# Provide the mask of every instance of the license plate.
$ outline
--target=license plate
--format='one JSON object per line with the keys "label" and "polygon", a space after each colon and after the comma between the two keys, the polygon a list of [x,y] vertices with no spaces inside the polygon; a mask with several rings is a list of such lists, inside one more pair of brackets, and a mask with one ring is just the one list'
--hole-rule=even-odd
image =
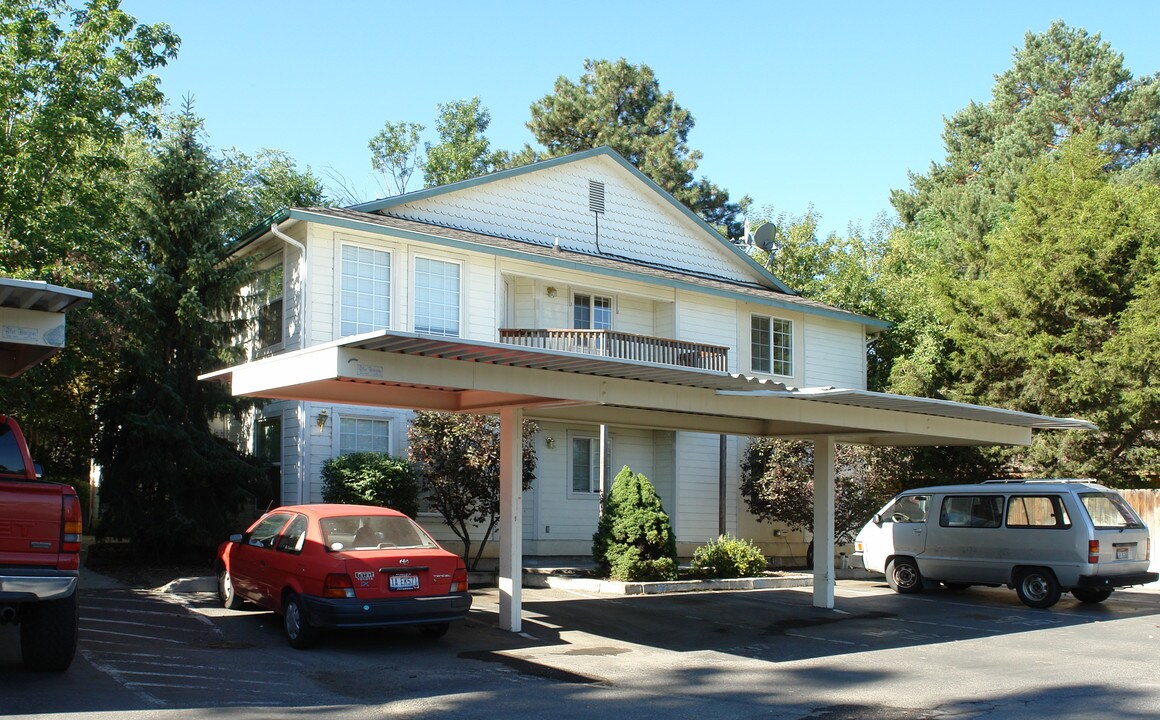
{"label": "license plate", "polygon": [[414,574],[406,574],[398,573],[389,575],[389,588],[392,590],[414,590],[419,588],[419,577]]}
{"label": "license plate", "polygon": [[1129,558],[1129,547],[1116,547],[1116,560],[1124,560]]}

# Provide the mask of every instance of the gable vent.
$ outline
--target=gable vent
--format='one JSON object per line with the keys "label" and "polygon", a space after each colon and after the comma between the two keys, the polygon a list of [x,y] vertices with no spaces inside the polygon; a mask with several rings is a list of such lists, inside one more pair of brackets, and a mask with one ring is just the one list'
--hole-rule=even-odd
{"label": "gable vent", "polygon": [[589,208],[591,212],[598,213],[605,213],[605,183],[598,181],[588,180],[589,192]]}

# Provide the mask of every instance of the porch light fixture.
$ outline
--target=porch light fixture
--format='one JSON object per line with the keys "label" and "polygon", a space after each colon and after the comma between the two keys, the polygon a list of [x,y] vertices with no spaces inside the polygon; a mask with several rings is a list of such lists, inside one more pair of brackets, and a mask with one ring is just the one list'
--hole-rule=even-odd
{"label": "porch light fixture", "polygon": [[545,437],[545,442],[546,446],[550,449],[555,449],[555,440],[552,436]]}
{"label": "porch light fixture", "polygon": [[548,297],[553,298],[557,296],[557,290],[554,286],[550,286],[546,288],[546,293]]}
{"label": "porch light fixture", "polygon": [[316,417],[316,425],[319,432],[324,431],[329,416],[327,410],[321,410]]}

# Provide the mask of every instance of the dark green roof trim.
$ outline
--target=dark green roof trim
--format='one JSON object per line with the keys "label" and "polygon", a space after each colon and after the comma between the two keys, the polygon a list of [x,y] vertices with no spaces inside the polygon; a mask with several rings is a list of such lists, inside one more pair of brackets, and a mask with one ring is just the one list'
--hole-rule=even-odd
{"label": "dark green roof trim", "polygon": [[722,244],[752,269],[782,292],[789,294],[797,294],[740,248],[730,241],[637,168],[608,146],[602,146],[560,157],[552,158],[466,180],[351,206],[351,210],[374,213],[402,205],[501,180],[517,177],[525,174],[598,156],[608,157],[648,186],[676,209]]}
{"label": "dark green roof trim", "polygon": [[288,208],[282,208],[260,221],[230,244],[227,250],[227,256],[232,255],[269,232],[270,227],[274,224],[283,222],[290,218],[292,211]]}
{"label": "dark green roof trim", "polygon": [[702,285],[695,282],[635,273],[630,271],[604,267],[562,257],[547,256],[472,242],[431,233],[422,233],[359,220],[295,208],[288,211],[286,219],[314,222],[346,229],[431,243],[458,249],[485,253],[496,256],[527,261],[556,267],[685,290],[695,291],[704,294],[848,322],[857,322],[867,327],[882,329],[893,327],[893,323],[853,312],[822,306],[806,305],[780,300],[775,296],[757,296],[721,288]]}

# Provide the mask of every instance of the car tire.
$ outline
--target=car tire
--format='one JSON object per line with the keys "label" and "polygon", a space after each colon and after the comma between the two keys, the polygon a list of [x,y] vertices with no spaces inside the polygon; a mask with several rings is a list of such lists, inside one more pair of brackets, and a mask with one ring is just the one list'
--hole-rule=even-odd
{"label": "car tire", "polygon": [[419,626],[420,633],[424,638],[431,639],[437,639],[446,635],[450,627],[450,623],[438,623]]}
{"label": "car tire", "polygon": [[61,599],[27,604],[24,608],[26,613],[20,627],[22,657],[25,668],[32,671],[59,672],[68,669],[75,655],[79,631],[78,593],[74,592],[71,596]]}
{"label": "car tire", "polygon": [[924,581],[917,565],[913,559],[905,557],[899,557],[891,560],[886,567],[886,578],[891,589],[898,593],[908,594],[921,592],[924,586]]}
{"label": "car tire", "polygon": [[1112,589],[1108,588],[1074,588],[1070,591],[1074,597],[1081,602],[1095,604],[1100,603],[1107,599],[1112,593]]}
{"label": "car tire", "polygon": [[1016,579],[1015,588],[1020,600],[1029,607],[1040,609],[1046,609],[1057,603],[1061,596],[1061,589],[1055,574],[1048,568],[1029,568],[1021,571]]}
{"label": "car tire", "polygon": [[228,571],[223,567],[218,570],[218,590],[219,598],[223,607],[230,610],[240,610],[244,602],[237,594],[233,586],[231,577]]}
{"label": "car tire", "polygon": [[317,642],[318,632],[310,623],[305,613],[305,609],[299,596],[292,593],[286,598],[283,608],[283,616],[284,628],[288,642],[294,649],[307,649]]}

